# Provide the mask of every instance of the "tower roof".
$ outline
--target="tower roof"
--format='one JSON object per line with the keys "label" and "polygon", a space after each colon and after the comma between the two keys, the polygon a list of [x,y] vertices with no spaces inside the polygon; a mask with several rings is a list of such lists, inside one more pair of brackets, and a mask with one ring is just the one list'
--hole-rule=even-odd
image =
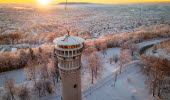
{"label": "tower roof", "polygon": [[82,44],[84,41],[84,39],[71,35],[65,34],[67,35],[65,35],[62,37],[56,39],[52,42],[58,45],[69,45],[67,46],[71,45],[75,45]]}

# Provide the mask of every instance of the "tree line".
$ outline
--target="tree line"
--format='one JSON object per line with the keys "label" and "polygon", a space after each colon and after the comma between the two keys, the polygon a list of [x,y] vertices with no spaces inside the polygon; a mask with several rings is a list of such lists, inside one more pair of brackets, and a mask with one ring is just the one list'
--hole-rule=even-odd
{"label": "tree line", "polygon": [[[25,100],[32,100],[33,96],[37,97],[38,96],[39,98],[47,95],[50,94],[56,93],[56,85],[59,81],[58,61],[56,58],[56,57],[54,54],[52,55],[45,53],[44,52],[40,47],[38,50],[39,54],[35,56],[34,50],[30,49],[29,52],[30,57],[28,61],[26,61],[24,69],[24,74],[26,78],[27,81],[31,81],[31,82],[32,85],[30,87],[28,83],[25,83],[17,85],[15,84],[15,80],[12,78],[5,77],[4,88],[4,93],[2,97],[1,96],[2,100],[18,100],[16,99]],[[23,61],[23,58],[22,59]]]}
{"label": "tree line", "polygon": [[18,40],[22,38],[22,34],[18,32],[14,33],[0,33],[0,43],[1,45],[5,44],[6,45],[18,43]]}
{"label": "tree line", "polygon": [[169,98],[170,88],[170,60],[164,57],[160,56],[159,57],[152,55],[142,55],[142,59],[143,63],[141,65],[142,71],[147,77],[146,81],[146,85],[149,87],[150,91],[151,92],[153,96],[158,96],[160,98],[167,100]]}

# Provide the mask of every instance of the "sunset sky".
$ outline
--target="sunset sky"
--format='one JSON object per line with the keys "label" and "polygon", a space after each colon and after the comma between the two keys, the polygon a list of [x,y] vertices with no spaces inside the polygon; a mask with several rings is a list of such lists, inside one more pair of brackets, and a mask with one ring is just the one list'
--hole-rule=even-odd
{"label": "sunset sky", "polygon": [[[125,3],[132,2],[159,2],[170,1],[170,0],[68,0],[68,2],[85,2],[100,3],[120,3],[127,2]],[[39,0],[0,0],[0,2],[29,2],[34,3],[38,1]],[[61,2],[65,2],[65,0],[49,0],[47,1],[57,2],[55,3]]]}

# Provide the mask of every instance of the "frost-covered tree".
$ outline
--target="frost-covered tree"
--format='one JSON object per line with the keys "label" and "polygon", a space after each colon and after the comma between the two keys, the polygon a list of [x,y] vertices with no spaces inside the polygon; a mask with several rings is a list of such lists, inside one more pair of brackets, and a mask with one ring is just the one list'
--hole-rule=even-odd
{"label": "frost-covered tree", "polygon": [[25,67],[27,63],[28,59],[27,55],[25,51],[26,50],[20,50],[19,53],[19,66],[21,67]]}
{"label": "frost-covered tree", "polygon": [[110,64],[112,64],[112,62],[117,63],[119,59],[119,57],[116,53],[116,55],[114,55],[109,58]]}
{"label": "frost-covered tree", "polygon": [[121,49],[120,56],[120,72],[119,73],[123,72],[122,71],[122,69],[123,65],[128,64],[126,63],[130,62],[131,58],[129,52],[129,50],[125,49],[126,50]]}
{"label": "frost-covered tree", "polygon": [[8,99],[11,100],[16,100],[15,96],[16,92],[15,80],[12,78],[10,78],[6,77],[5,80],[4,86],[7,96]]}
{"label": "frost-covered tree", "polygon": [[40,47],[39,46],[38,50],[40,54],[43,52],[42,48]]}
{"label": "frost-covered tree", "polygon": [[33,81],[35,86],[37,86],[37,79],[36,81],[37,76],[37,72],[36,63],[33,61],[29,61],[27,64],[26,68],[24,68],[24,72],[27,80],[29,80]]}
{"label": "frost-covered tree", "polygon": [[136,44],[131,41],[128,41],[124,43],[121,45],[122,50],[123,49],[129,49],[131,53],[131,56],[134,56],[134,52],[138,52],[139,48]]}
{"label": "frost-covered tree", "polygon": [[29,48],[29,50],[28,55],[30,60],[33,60],[35,57],[34,52],[32,48]]}
{"label": "frost-covered tree", "polygon": [[[48,63],[48,70],[51,80],[53,81],[53,83],[55,85],[56,81],[58,82],[59,72],[57,67],[58,67],[58,64],[55,64],[56,63],[55,58],[52,59],[50,59],[49,63]],[[57,66],[56,66],[57,65]]]}
{"label": "frost-covered tree", "polygon": [[24,84],[22,85],[17,88],[18,92],[18,96],[20,99],[21,100],[31,100],[31,96],[30,92],[31,92],[29,88],[28,88],[26,84]]}
{"label": "frost-covered tree", "polygon": [[105,43],[104,40],[102,44],[101,42],[100,49],[102,52],[104,56],[107,52],[106,53],[107,47],[106,41]]}
{"label": "frost-covered tree", "polygon": [[83,55],[89,55],[95,51],[96,51],[98,50],[94,47],[89,47],[85,49],[83,53]]}
{"label": "frost-covered tree", "polygon": [[157,96],[161,97],[163,89],[164,89],[164,86],[168,85],[163,83],[165,82],[167,78],[165,77],[169,77],[170,67],[170,61],[167,59],[162,57],[158,57],[151,55],[142,55],[142,60],[144,63],[143,67],[142,69],[145,74],[146,72],[147,77],[147,81],[146,79],[147,84],[150,88],[150,92],[151,91],[153,96],[157,95]]}
{"label": "frost-covered tree", "polygon": [[92,53],[87,59],[88,67],[90,71],[92,81],[91,79],[91,83],[93,84],[94,82],[94,78],[96,78],[96,79],[101,75],[102,63],[101,58],[98,52],[96,51]]}
{"label": "frost-covered tree", "polygon": [[37,85],[35,89],[34,90],[38,92],[39,96],[40,97],[48,95],[46,94],[48,93],[49,94],[53,94],[55,92],[55,88],[53,84],[52,84],[50,80],[46,79],[48,80],[43,80],[39,79],[37,82]]}

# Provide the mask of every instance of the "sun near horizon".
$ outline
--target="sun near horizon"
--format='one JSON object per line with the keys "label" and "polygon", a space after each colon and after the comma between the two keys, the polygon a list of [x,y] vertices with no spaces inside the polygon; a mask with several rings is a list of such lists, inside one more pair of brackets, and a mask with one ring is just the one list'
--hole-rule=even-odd
{"label": "sun near horizon", "polygon": [[39,3],[43,5],[49,4],[48,3],[52,0],[38,0]]}
{"label": "sun near horizon", "polygon": [[[68,2],[81,2],[96,3],[132,3],[135,2],[133,3],[140,2],[170,2],[170,0],[78,0],[80,1],[74,0],[68,0]],[[0,0],[0,3],[37,3],[37,2],[43,5],[50,3],[58,3],[65,2],[65,0]]]}

